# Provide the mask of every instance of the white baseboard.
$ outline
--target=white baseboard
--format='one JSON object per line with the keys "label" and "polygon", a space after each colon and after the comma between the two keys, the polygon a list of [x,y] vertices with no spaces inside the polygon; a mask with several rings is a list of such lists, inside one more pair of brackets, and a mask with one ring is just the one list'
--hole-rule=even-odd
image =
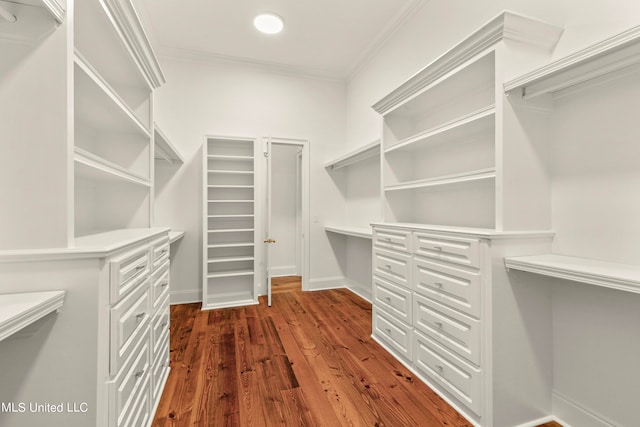
{"label": "white baseboard", "polygon": [[337,277],[333,277],[310,279],[308,282],[308,291],[313,291],[333,289],[344,288],[346,287],[346,282],[344,277],[340,276],[335,276]]}
{"label": "white baseboard", "polygon": [[297,270],[295,265],[290,265],[292,266],[287,266],[271,267],[271,277],[293,276],[297,275]]}
{"label": "white baseboard", "polygon": [[552,394],[552,404],[553,412],[556,417],[556,421],[563,425],[563,427],[615,427],[615,424],[603,416],[592,410],[587,408],[554,390]]}
{"label": "white baseboard", "polygon": [[[533,421],[528,422],[514,426],[517,427],[536,427],[543,424],[548,423],[553,421],[560,422],[556,417],[552,416],[546,416]],[[562,423],[563,427],[569,427],[564,424],[563,425]]]}
{"label": "white baseboard", "polygon": [[200,289],[193,289],[195,290],[190,290],[170,291],[170,305],[183,304],[194,303],[198,302],[202,302],[202,297]]}
{"label": "white baseboard", "polygon": [[367,289],[364,285],[356,281],[346,278],[344,279],[347,287],[351,291],[362,298],[366,300],[367,302],[372,303],[372,294],[371,289]]}

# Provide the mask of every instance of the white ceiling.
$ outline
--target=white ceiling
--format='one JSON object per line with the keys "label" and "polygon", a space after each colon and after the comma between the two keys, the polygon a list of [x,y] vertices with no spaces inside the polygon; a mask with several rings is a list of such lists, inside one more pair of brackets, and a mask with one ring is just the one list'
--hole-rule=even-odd
{"label": "white ceiling", "polygon": [[[239,61],[306,74],[340,79],[347,78],[402,22],[419,8],[426,0],[136,0],[139,12],[160,55],[198,57]],[[268,36],[258,33],[252,26],[253,17],[258,13],[266,11],[276,13],[285,19],[285,29],[281,34]]]}

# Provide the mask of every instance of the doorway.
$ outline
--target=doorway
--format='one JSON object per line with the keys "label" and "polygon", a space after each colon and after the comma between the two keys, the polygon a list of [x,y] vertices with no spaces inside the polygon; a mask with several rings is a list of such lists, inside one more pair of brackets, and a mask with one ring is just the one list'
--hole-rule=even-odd
{"label": "doorway", "polygon": [[264,273],[268,303],[271,306],[273,278],[281,278],[276,282],[290,282],[290,278],[297,278],[303,291],[308,289],[309,243],[309,145],[307,140],[267,137],[265,142],[266,179],[264,227],[264,239],[265,263]]}

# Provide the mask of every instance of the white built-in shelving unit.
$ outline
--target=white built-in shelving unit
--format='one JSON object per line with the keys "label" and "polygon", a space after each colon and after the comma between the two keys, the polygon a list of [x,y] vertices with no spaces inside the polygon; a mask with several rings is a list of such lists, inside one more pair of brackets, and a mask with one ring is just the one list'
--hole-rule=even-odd
{"label": "white built-in shelving unit", "polygon": [[258,300],[257,289],[256,260],[257,234],[255,230],[256,218],[256,195],[255,164],[257,145],[254,139],[229,137],[206,137],[203,150],[203,228],[205,235],[203,239],[203,309],[210,309],[251,304],[256,304]]}

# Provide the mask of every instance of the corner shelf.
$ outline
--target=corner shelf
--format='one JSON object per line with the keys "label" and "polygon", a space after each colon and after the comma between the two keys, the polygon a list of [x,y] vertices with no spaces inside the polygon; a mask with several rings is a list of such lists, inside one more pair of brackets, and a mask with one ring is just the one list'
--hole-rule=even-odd
{"label": "corner shelf", "polygon": [[62,307],[65,294],[65,291],[50,291],[48,292],[22,293],[0,295],[0,342],[20,330]]}
{"label": "corner shelf", "polygon": [[610,78],[619,72],[640,64],[640,25],[586,48],[566,57],[548,64],[522,76],[505,83],[504,88],[505,92],[520,95],[525,101],[544,94],[555,93],[603,77]]}
{"label": "corner shelf", "polygon": [[331,226],[325,225],[324,228],[327,231],[348,236],[358,237],[368,239],[372,239],[372,228],[363,226]]}
{"label": "corner shelf", "polygon": [[182,239],[184,237],[185,233],[184,231],[170,231],[169,234],[169,240],[170,244],[171,244]]}
{"label": "corner shelf", "polygon": [[184,163],[184,159],[176,148],[161,130],[155,122],[154,125],[154,159],[163,160],[172,165]]}
{"label": "corner shelf", "polygon": [[569,256],[550,254],[505,258],[505,265],[507,269],[512,269],[558,278],[634,293],[640,293],[640,266],[608,262]]}
{"label": "corner shelf", "polygon": [[348,166],[355,163],[380,155],[381,145],[381,140],[377,139],[371,143],[359,148],[323,165],[326,169],[333,170]]}
{"label": "corner shelf", "polygon": [[146,177],[139,176],[124,168],[76,146],[74,152],[74,160],[77,175],[96,180],[106,180],[126,182],[148,188],[152,186],[150,182]]}

